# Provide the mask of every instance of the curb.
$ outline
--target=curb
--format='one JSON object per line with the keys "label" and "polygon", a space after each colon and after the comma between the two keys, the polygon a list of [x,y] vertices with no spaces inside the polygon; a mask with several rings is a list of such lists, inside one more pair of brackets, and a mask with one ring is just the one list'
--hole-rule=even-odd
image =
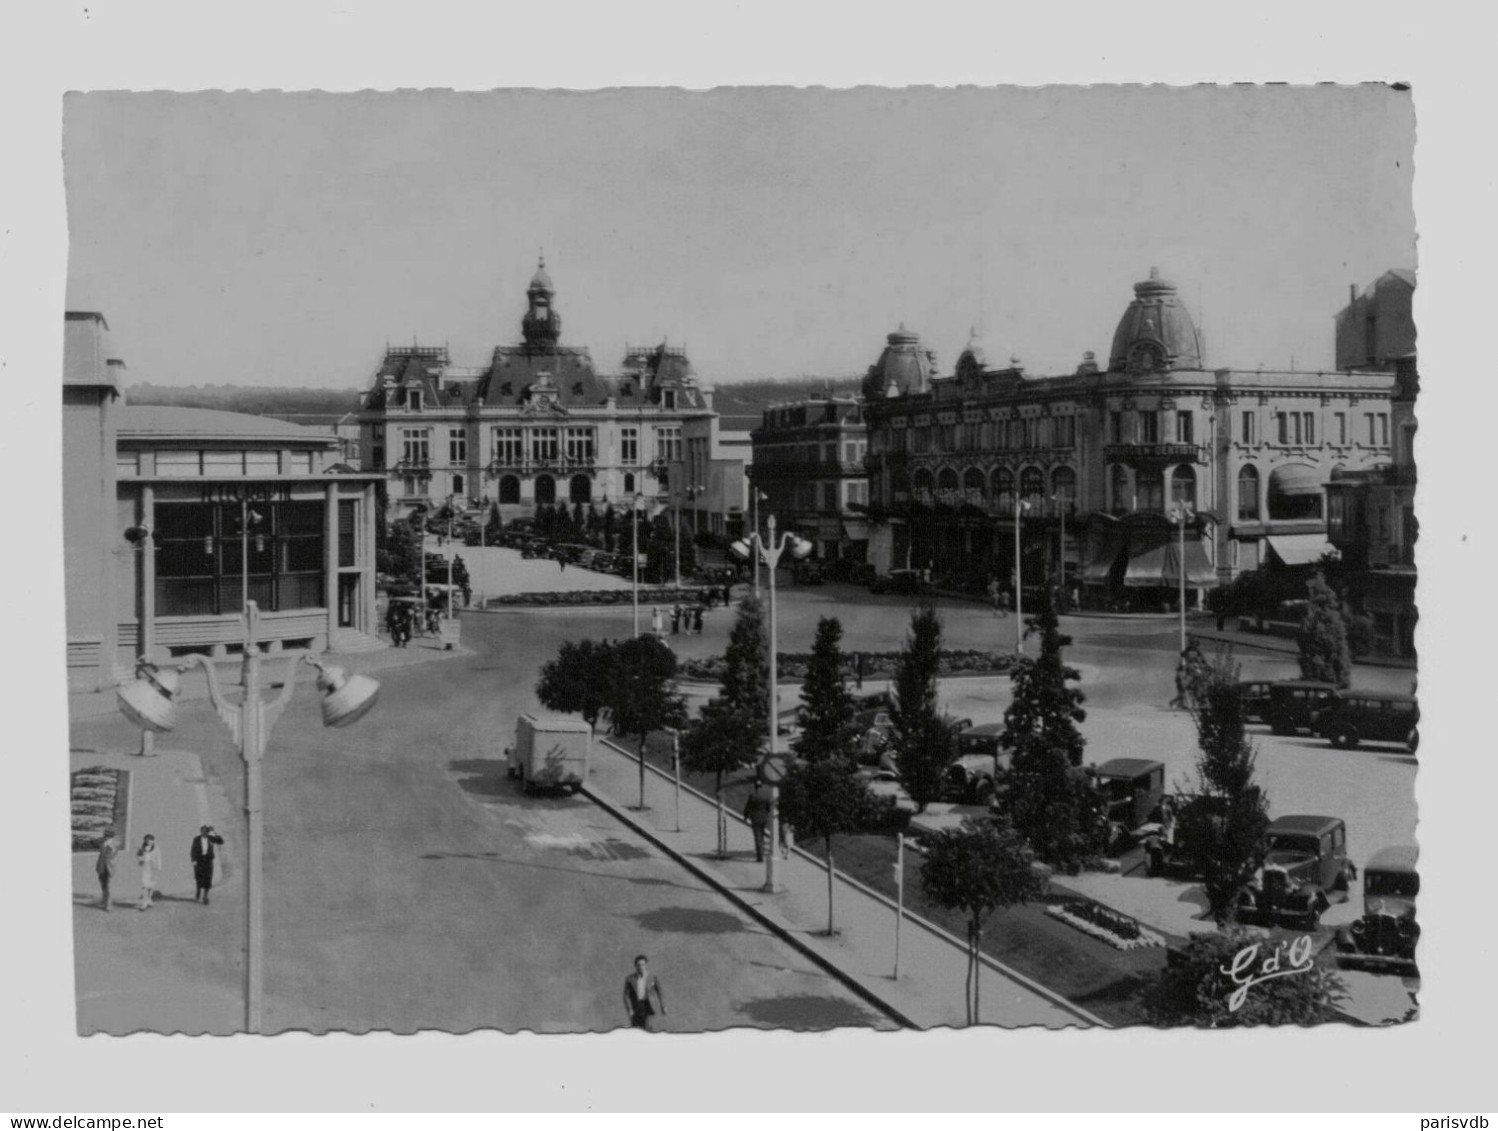
{"label": "curb", "polygon": [[[671,846],[659,840],[652,830],[642,829],[627,811],[615,812],[613,799],[601,794],[593,799],[639,831],[650,840],[779,934],[794,930],[790,926],[773,922],[758,908],[747,903],[737,891],[727,886],[716,874],[679,853]],[[985,953],[979,952],[980,962],[996,973],[1026,988],[1096,1028],[1112,1030],[1111,1024]],[[874,994],[817,952],[811,951],[798,939],[784,933],[786,940],[866,998],[873,999]],[[906,920],[960,950],[966,948],[961,939],[907,908],[904,913]],[[835,868],[833,873],[838,879],[893,911],[896,905],[891,899]],[[599,743],[632,760],[638,757],[608,738],[599,738]],[[793,843],[792,851],[819,869],[825,869],[824,863]],[[658,777],[674,785],[674,779],[648,760],[645,767]],[[712,805],[714,800],[685,782],[681,789]],[[881,1001],[878,1005],[895,1017],[896,1010]],[[742,818],[730,811],[729,816],[743,824]],[[593,797],[593,787],[585,786],[583,790]]]}

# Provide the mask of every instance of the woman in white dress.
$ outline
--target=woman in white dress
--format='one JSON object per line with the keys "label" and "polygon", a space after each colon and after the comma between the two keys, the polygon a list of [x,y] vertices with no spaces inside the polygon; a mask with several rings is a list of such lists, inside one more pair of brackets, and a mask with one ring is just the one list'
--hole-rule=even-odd
{"label": "woman in white dress", "polygon": [[143,911],[153,907],[152,900],[162,867],[160,851],[153,834],[146,834],[136,855],[141,872],[141,899],[137,909]]}

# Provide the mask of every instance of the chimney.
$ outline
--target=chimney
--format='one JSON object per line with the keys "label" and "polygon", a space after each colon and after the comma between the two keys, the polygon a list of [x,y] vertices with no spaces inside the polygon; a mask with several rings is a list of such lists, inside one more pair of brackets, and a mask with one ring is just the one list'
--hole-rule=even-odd
{"label": "chimney", "polygon": [[1350,284],[1350,304],[1355,303],[1358,297],[1357,284]]}

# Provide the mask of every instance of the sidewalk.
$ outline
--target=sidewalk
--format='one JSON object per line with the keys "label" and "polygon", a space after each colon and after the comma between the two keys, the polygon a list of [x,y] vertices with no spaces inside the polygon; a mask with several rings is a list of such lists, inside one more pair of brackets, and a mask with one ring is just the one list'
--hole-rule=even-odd
{"label": "sidewalk", "polygon": [[[716,810],[712,801],[683,785],[680,804],[681,832],[677,832],[673,781],[652,766],[646,770],[646,811],[632,809],[639,799],[637,759],[606,741],[597,741],[586,793],[787,941],[903,1025],[919,1029],[965,1025],[964,990],[967,958],[964,944],[907,912],[900,936],[900,978],[894,980],[896,910],[887,900],[838,874],[835,887],[835,920],[840,934],[830,939],[821,934],[827,921],[827,884],[824,866],[797,851],[780,863],[781,894],[764,894],[765,866],[753,860],[751,835],[744,821],[729,811],[729,860],[716,858]],[[1102,1020],[985,957],[981,975],[981,1021],[1007,1027],[1038,1026],[1049,1028],[1107,1026]],[[906,885],[917,884],[918,853],[907,857]]]}

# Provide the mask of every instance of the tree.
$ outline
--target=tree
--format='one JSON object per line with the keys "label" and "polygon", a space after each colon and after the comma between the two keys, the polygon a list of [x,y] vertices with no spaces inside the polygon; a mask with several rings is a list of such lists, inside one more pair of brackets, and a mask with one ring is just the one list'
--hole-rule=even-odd
{"label": "tree", "polygon": [[611,642],[586,640],[563,642],[556,657],[543,665],[536,691],[538,699],[548,710],[579,713],[590,726],[595,728],[602,713],[611,703],[611,686],[617,666],[617,648]]}
{"label": "tree", "polygon": [[1262,840],[1269,823],[1267,798],[1253,781],[1256,753],[1246,734],[1244,709],[1236,666],[1223,659],[1206,662],[1194,685],[1192,715],[1197,731],[1200,751],[1196,769],[1201,793],[1183,801],[1176,831],[1178,842],[1187,849],[1196,868],[1200,871],[1211,914],[1220,925],[1229,919],[1239,894],[1256,872],[1262,860]]}
{"label": "tree", "polygon": [[853,762],[856,754],[855,702],[844,681],[845,658],[839,647],[843,631],[839,619],[823,617],[819,621],[806,676],[801,691],[802,706],[800,714],[801,732],[793,747],[800,757],[810,760],[832,759]]}
{"label": "tree", "polygon": [[948,909],[967,912],[968,958],[966,982],[967,1024],[980,1022],[980,955],[983,924],[994,910],[1023,904],[1043,896],[1047,889],[1046,881],[1036,869],[1034,853],[1012,825],[966,819],[958,830],[944,830],[926,838],[926,855],[920,870],[921,887],[927,898]]}
{"label": "tree", "polygon": [[607,699],[612,731],[621,736],[637,735],[639,740],[638,758],[640,805],[644,807],[646,738],[653,731],[683,727],[687,717],[685,701],[677,690],[675,680],[677,660],[671,649],[657,637],[647,635],[624,640],[613,646],[615,662],[613,676],[609,681]]}
{"label": "tree", "polygon": [[[1280,970],[1304,970],[1255,982],[1242,993],[1241,979],[1261,972],[1263,962],[1272,957],[1274,942],[1240,932],[1221,934],[1193,933],[1185,946],[1173,951],[1168,962],[1146,989],[1143,1002],[1149,1021],[1158,1026],[1192,1025],[1207,1028],[1251,1027],[1261,1025],[1311,1025],[1339,1019],[1335,1006],[1346,997],[1346,985],[1334,971],[1317,963],[1299,964],[1294,954],[1280,954]],[[1238,980],[1230,973],[1237,968]]]}
{"label": "tree", "polygon": [[1036,658],[1022,657],[1012,672],[1012,701],[1006,712],[1000,747],[1012,755],[1002,802],[1015,826],[1044,861],[1071,872],[1078,871],[1086,859],[1105,850],[1107,837],[1105,803],[1081,765],[1086,741],[1077,725],[1086,718],[1083,692],[1069,684],[1081,678],[1079,671],[1063,663],[1062,650],[1072,639],[1060,632],[1052,598],[1045,590],[1027,631],[1040,634],[1040,650]]}
{"label": "tree", "polygon": [[727,854],[727,824],[722,795],[725,776],[753,763],[759,758],[766,731],[763,716],[751,716],[719,696],[705,705],[699,717],[682,734],[680,746],[682,766],[690,772],[716,775],[715,796],[718,802],[718,857],[725,858]]}
{"label": "tree", "polygon": [[1302,678],[1326,682],[1345,688],[1350,682],[1352,664],[1347,637],[1347,629],[1337,594],[1318,571],[1306,586],[1309,603],[1298,635],[1299,661]]}
{"label": "tree", "polygon": [[900,782],[920,811],[941,797],[945,771],[955,756],[955,741],[950,727],[939,713],[937,703],[937,678],[940,660],[941,624],[933,606],[923,604],[912,613],[910,632],[897,663],[894,684],[895,702],[891,709],[893,740]]}
{"label": "tree", "polygon": [[734,711],[765,724],[769,709],[769,676],[767,635],[763,605],[758,598],[747,596],[740,603],[724,656],[724,674],[722,682],[722,697]]}
{"label": "tree", "polygon": [[827,936],[835,935],[834,910],[834,870],[833,837],[856,830],[867,813],[868,797],[866,786],[854,776],[854,762],[840,757],[824,757],[816,760],[797,762],[780,786],[779,818],[791,826],[798,840],[822,839],[825,849],[828,904]]}
{"label": "tree", "polygon": [[421,582],[421,571],[423,567],[423,534],[418,522],[397,521],[391,524],[386,542],[386,557],[382,564],[384,571],[392,577],[418,587]]}

